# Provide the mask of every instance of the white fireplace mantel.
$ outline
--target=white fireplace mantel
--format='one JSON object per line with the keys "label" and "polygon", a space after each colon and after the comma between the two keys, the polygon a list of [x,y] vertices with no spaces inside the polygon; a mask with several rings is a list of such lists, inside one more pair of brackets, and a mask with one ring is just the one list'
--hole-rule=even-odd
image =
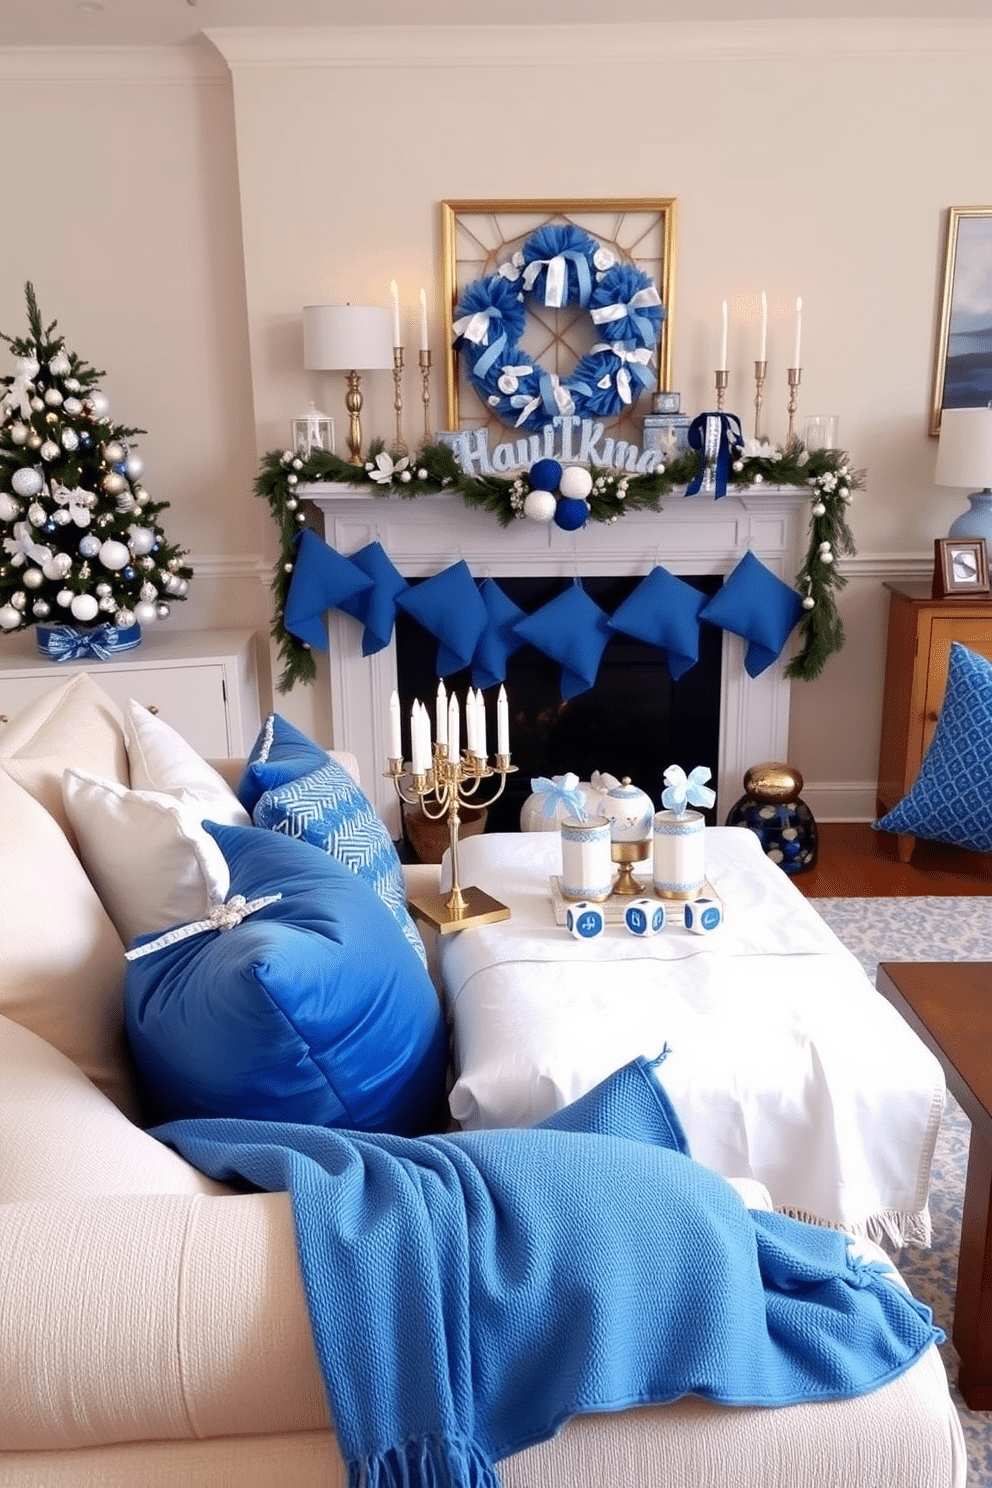
{"label": "white fireplace mantel", "polygon": [[[493,515],[466,506],[457,495],[406,497],[370,495],[340,483],[302,484],[296,493],[321,509],[327,543],[346,556],[377,539],[405,578],[429,577],[462,558],[476,577],[646,574],[658,563],[681,575],[728,574],[748,549],[789,583],[802,562],[810,496],[795,487],[751,487],[715,501],[709,497],[668,496],[663,512],[633,512],[612,524],[590,523],[578,533],[519,519],[503,529]],[[383,776],[390,692],[396,685],[396,655],[393,643],[369,659],[361,655],[362,626],[339,610],[328,613],[332,721],[334,744],[358,755],[363,784],[396,837],[400,832],[399,812],[391,782]],[[754,762],[787,758],[790,686],[781,661],[753,680],[743,669],[744,642],[726,631],[723,639],[717,807],[720,822],[741,793],[743,773]]]}

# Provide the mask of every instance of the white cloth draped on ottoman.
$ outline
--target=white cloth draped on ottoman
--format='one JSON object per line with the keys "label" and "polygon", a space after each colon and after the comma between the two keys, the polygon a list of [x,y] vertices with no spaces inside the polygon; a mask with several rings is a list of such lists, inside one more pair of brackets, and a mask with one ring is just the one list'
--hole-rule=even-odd
{"label": "white cloth draped on ottoman", "polygon": [[555,924],[548,879],[561,870],[559,834],[489,834],[459,844],[461,881],[484,889],[512,907],[511,920],[440,938],[439,954],[454,1039],[456,1079],[451,1095],[451,1113],[465,1128],[530,1125],[567,1104],[632,1058],[671,1049],[662,1076],[696,1159],[729,1178],[753,1177],[767,1185],[776,1207],[790,1214],[900,1243],[929,1243],[928,1191],[931,1160],[946,1089],[940,1065],[870,982],[858,963],[784,874],[766,859],[752,834],[739,828],[711,828],[706,831],[706,878],[725,906],[725,923],[710,936],[694,936],[677,925],[646,941],[613,924],[593,943],[578,943]]}

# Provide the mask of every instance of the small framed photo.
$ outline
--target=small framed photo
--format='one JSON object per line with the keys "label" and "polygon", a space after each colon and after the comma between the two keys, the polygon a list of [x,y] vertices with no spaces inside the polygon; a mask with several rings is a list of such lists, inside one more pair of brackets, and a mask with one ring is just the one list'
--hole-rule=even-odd
{"label": "small framed photo", "polygon": [[935,560],[932,592],[934,597],[975,596],[988,595],[990,587],[987,557],[984,538],[936,538],[934,545]]}

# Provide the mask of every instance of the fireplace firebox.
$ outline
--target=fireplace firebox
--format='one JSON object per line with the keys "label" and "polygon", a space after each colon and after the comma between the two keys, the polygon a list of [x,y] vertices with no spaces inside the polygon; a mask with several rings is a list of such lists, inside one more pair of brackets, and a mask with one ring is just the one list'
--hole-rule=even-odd
{"label": "fireplace firebox", "polygon": [[[630,779],[648,793],[660,808],[664,769],[675,762],[688,771],[700,763],[709,767],[715,780],[718,766],[721,658],[721,632],[705,625],[701,633],[699,662],[677,682],[671,677],[662,651],[619,632],[607,643],[593,688],[567,701],[561,698],[559,665],[528,644],[509,658],[506,681],[515,774],[508,778],[506,790],[489,810],[486,831],[517,831],[523,803],[531,793],[531,778],[573,772],[586,781],[597,770]],[[396,627],[397,679],[403,717],[408,717],[415,697],[432,707],[436,691],[436,640],[402,612]],[[563,591],[571,579],[510,576],[497,580],[507,595],[529,615]],[[631,576],[601,576],[582,579],[586,593],[607,613],[613,613],[641,580]],[[463,700],[472,680],[468,669],[445,678],[445,687]],[[717,591],[721,579],[703,575],[687,580],[709,596]],[[494,698],[487,698],[491,735],[495,726]]]}

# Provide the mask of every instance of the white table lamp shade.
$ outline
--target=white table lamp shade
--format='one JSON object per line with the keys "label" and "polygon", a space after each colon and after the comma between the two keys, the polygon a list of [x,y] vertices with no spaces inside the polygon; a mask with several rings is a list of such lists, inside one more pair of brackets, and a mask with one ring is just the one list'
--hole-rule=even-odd
{"label": "white table lamp shade", "polygon": [[992,408],[983,407],[964,409],[943,409],[941,416],[941,425],[934,479],[934,483],[941,486],[984,489],[992,486]]}
{"label": "white table lamp shade", "polygon": [[387,307],[350,305],[310,305],[303,308],[304,367],[308,370],[324,370],[367,371],[393,368],[393,345],[391,313]]}

